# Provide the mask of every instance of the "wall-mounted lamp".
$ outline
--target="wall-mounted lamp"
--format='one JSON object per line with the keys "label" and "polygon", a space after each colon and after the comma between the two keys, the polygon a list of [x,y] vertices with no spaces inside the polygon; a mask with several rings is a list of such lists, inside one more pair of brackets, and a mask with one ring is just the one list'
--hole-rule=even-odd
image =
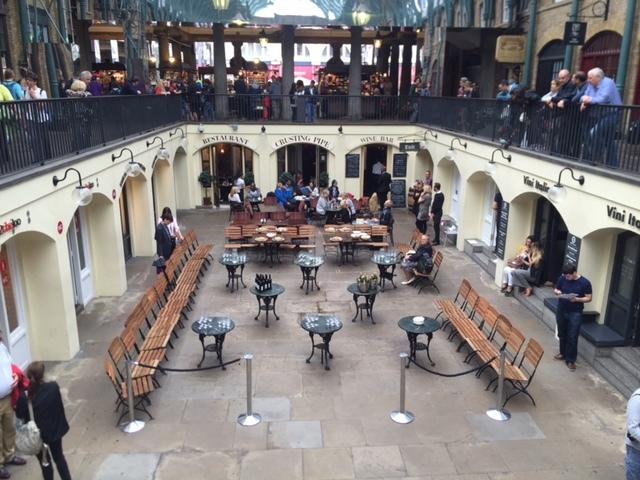
{"label": "wall-mounted lamp", "polygon": [[373,42],[373,45],[375,49],[380,49],[382,45],[382,38],[379,31],[377,31],[376,35]]}
{"label": "wall-mounted lamp", "polygon": [[177,134],[179,130],[181,133],[181,137],[180,144],[186,151],[187,143],[186,136],[184,131],[181,127],[177,127],[174,131],[169,133],[169,137],[171,138],[172,136]]}
{"label": "wall-mounted lamp", "polygon": [[135,177],[146,171],[146,167],[142,163],[134,161],[133,152],[129,148],[125,147],[117,154],[112,154],[112,163],[119,158],[126,152],[128,152],[130,156],[130,159],[126,167],[126,174],[130,177]]}
{"label": "wall-mounted lamp", "polygon": [[261,134],[264,135],[266,134],[266,127],[263,125],[261,128]]}
{"label": "wall-mounted lamp", "polygon": [[156,140],[160,140],[161,144],[161,146],[158,150],[156,154],[156,157],[161,160],[169,160],[170,156],[169,152],[165,149],[163,140],[160,136],[156,136],[151,140],[146,142],[146,144],[147,148],[155,143]]}
{"label": "wall-mounted lamp", "polygon": [[432,130],[428,128],[426,128],[424,133],[423,138],[426,142],[427,138],[427,134],[430,134],[433,138],[437,139],[438,138],[438,134]]}
{"label": "wall-mounted lamp", "polygon": [[503,159],[507,160],[510,164],[512,157],[510,154],[505,154],[503,150],[498,148],[493,151],[491,158],[485,165],[485,173],[491,176],[496,172],[496,163],[494,159],[496,153],[500,153]]}
{"label": "wall-mounted lamp", "polygon": [[238,128],[239,128],[237,124],[231,124],[230,127],[234,132],[237,132]]}
{"label": "wall-mounted lamp", "polygon": [[343,125],[339,126],[338,131],[340,135],[343,135],[343,126],[341,126]]}
{"label": "wall-mounted lamp", "polygon": [[75,188],[72,194],[72,197],[77,206],[86,206],[91,202],[93,194],[91,189],[94,187],[93,183],[82,184],[82,178],[80,172],[74,168],[67,168],[64,173],[63,177],[59,178],[54,175],[52,181],[54,187],[57,187],[58,183],[64,181],[71,170],[78,175],[78,184]]}
{"label": "wall-mounted lamp", "polygon": [[264,29],[262,29],[259,34],[259,42],[262,47],[266,47],[268,45],[269,41],[269,39]]}
{"label": "wall-mounted lamp", "polygon": [[171,64],[175,63],[176,59],[175,57],[171,56],[170,56],[168,60]]}
{"label": "wall-mounted lamp", "polygon": [[571,174],[572,179],[577,182],[582,186],[586,180],[583,175],[576,177],[572,168],[568,167],[564,167],[559,173],[557,183],[550,188],[548,192],[549,199],[553,201],[558,203],[562,202],[565,198],[567,194],[567,191],[561,182],[562,173],[568,170]]}
{"label": "wall-mounted lamp", "polygon": [[197,128],[197,130],[199,134],[203,134],[205,130],[204,127],[205,126],[201,123],[200,123]]}
{"label": "wall-mounted lamp", "polygon": [[468,145],[467,142],[463,142],[457,137],[455,137],[451,140],[450,147],[445,155],[445,158],[450,161],[454,161],[456,157],[455,155],[455,151],[453,146],[455,141],[456,141],[466,150]]}

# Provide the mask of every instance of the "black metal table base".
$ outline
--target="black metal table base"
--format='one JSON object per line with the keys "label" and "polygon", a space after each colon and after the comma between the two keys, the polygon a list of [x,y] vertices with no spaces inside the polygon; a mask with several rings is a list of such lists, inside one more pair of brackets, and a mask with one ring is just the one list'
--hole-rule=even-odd
{"label": "black metal table base", "polygon": [[[244,284],[243,277],[244,265],[226,265],[228,276],[228,281],[225,287],[231,287],[231,293],[235,290],[239,290],[239,284],[241,283],[245,289],[246,285]],[[240,274],[236,273],[238,268],[240,268]]]}
{"label": "black metal table base", "polygon": [[317,280],[318,271],[320,267],[307,267],[301,266],[302,276],[302,283],[299,288],[301,289],[305,288],[305,294],[308,294],[310,290],[313,291],[314,287],[320,290]]}
{"label": "black metal table base", "polygon": [[280,319],[276,312],[276,306],[277,296],[271,297],[263,297],[257,296],[258,303],[259,309],[257,314],[253,319],[257,321],[259,318],[261,310],[265,312],[265,328],[269,328],[269,311],[273,311],[276,320]]}
{"label": "black metal table base", "polygon": [[279,255],[280,251],[280,244],[274,243],[264,243],[264,253],[263,264],[268,262],[271,267],[276,263],[282,263]]}
{"label": "black metal table base", "polygon": [[[356,312],[351,322],[355,322],[359,313],[360,317],[360,321],[363,321],[363,313],[367,313],[366,314],[371,320],[372,324],[376,324],[373,315],[373,308],[375,300],[375,295],[369,295],[367,296],[354,294],[353,298],[356,308]],[[365,302],[358,302],[359,296],[365,296]]]}
{"label": "black metal table base", "polygon": [[310,363],[311,358],[313,357],[316,349],[320,350],[321,354],[321,362],[324,366],[326,371],[330,370],[329,359],[333,359],[333,356],[330,351],[329,346],[333,333],[323,334],[319,334],[324,342],[316,344],[314,340],[314,333],[309,332],[312,344],[312,349],[310,355],[306,360],[306,363]]}
{"label": "black metal table base", "polygon": [[206,345],[205,346],[204,340],[206,336],[201,334],[198,336],[202,346],[202,356],[200,361],[197,366],[200,368],[205,358],[205,352],[216,352],[219,364],[224,371],[227,368],[223,366],[222,353],[223,345],[226,334],[216,335],[214,337],[216,342]]}
{"label": "black metal table base", "polygon": [[[413,360],[413,361],[417,361],[416,354],[418,350],[426,350],[428,359],[432,367],[436,365],[432,360],[430,356],[430,352],[429,347],[433,336],[432,332],[427,334],[427,343],[425,344],[417,341],[418,334],[407,332],[408,337],[410,346],[410,354],[409,358]],[[409,368],[409,362],[407,362],[406,368]]]}
{"label": "black metal table base", "polygon": [[355,260],[355,244],[351,242],[340,242],[340,265],[343,265],[349,262],[350,257],[353,263]]}
{"label": "black metal table base", "polygon": [[[379,272],[379,284],[381,288],[381,292],[385,290],[385,285],[386,281],[390,281],[394,288],[398,288],[397,287],[394,282],[396,264],[390,265],[382,265],[378,264]],[[391,269],[391,271],[388,270]]]}

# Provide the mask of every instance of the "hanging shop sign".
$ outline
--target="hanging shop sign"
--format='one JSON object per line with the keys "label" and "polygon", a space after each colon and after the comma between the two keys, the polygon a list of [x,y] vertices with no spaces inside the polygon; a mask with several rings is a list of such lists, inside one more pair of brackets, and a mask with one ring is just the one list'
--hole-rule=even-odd
{"label": "hanging shop sign", "polygon": [[509,213],[509,202],[503,201],[500,211],[498,213],[498,222],[496,238],[496,253],[500,259],[504,260],[508,225]]}
{"label": "hanging shop sign", "polygon": [[233,143],[240,144],[245,146],[249,144],[249,139],[238,135],[219,134],[207,137],[202,140],[204,145],[207,145],[221,143]]}
{"label": "hanging shop sign", "polygon": [[0,225],[0,234],[10,233],[8,232],[14,233],[16,227],[17,227],[22,224],[21,223],[21,219],[20,218],[14,219],[13,218],[1,224]]}
{"label": "hanging shop sign", "polygon": [[565,22],[564,39],[564,44],[574,46],[584,45],[585,41],[586,34],[587,24],[586,22]]}
{"label": "hanging shop sign", "polygon": [[537,179],[524,175],[523,178],[523,183],[528,186],[537,190],[544,193],[547,193],[551,186],[545,181],[541,181]]}
{"label": "hanging shop sign", "polygon": [[293,135],[282,137],[273,142],[272,146],[275,151],[280,148],[291,144],[302,143],[314,144],[319,146],[328,150],[332,150],[332,145],[330,141],[324,138],[318,136],[312,135]]}
{"label": "hanging shop sign", "polygon": [[419,151],[421,146],[421,144],[418,140],[417,142],[400,142],[399,147],[400,151],[403,152],[408,152]]}
{"label": "hanging shop sign", "polygon": [[572,264],[577,266],[579,260],[581,245],[581,238],[574,235],[569,232],[567,237],[567,241],[565,249],[564,265]]}
{"label": "hanging shop sign", "polygon": [[495,59],[497,62],[504,63],[519,64],[524,63],[525,59],[526,36],[522,35],[502,35],[496,38],[496,44]]}
{"label": "hanging shop sign", "polygon": [[636,229],[640,231],[640,214],[635,214],[631,212],[627,212],[626,209],[622,209],[612,205],[606,205],[607,212],[607,216],[612,219]]}

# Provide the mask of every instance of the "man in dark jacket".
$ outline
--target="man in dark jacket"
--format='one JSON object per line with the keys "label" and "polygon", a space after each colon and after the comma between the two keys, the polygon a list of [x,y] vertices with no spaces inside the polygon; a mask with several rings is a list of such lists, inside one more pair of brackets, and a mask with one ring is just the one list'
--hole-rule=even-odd
{"label": "man in dark jacket", "polygon": [[444,194],[440,191],[441,187],[440,183],[436,182],[433,187],[434,193],[432,202],[431,207],[431,216],[433,221],[434,231],[434,241],[432,245],[440,245],[440,224],[443,214]]}
{"label": "man in dark jacket", "polygon": [[379,221],[380,225],[386,225],[389,232],[390,237],[392,246],[394,244],[393,235],[393,228],[394,220],[393,216],[392,211],[393,204],[391,200],[386,200],[382,211],[380,215]]}
{"label": "man in dark jacket", "polygon": [[382,166],[382,172],[379,177],[378,181],[377,192],[378,200],[380,204],[384,205],[384,203],[387,199],[387,196],[390,190],[390,185],[392,181],[391,175],[387,172],[386,167]]}
{"label": "man in dark jacket", "polygon": [[157,254],[159,258],[163,258],[165,261],[169,259],[172,253],[174,247],[168,227],[173,221],[172,215],[168,214],[163,214],[160,221],[157,225],[154,238],[157,246]]}

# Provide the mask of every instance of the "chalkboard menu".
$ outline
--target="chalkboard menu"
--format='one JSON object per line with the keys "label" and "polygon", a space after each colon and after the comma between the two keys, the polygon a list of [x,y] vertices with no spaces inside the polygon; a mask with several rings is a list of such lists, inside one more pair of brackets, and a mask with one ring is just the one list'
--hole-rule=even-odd
{"label": "chalkboard menu", "polygon": [[396,179],[392,181],[390,186],[391,198],[393,204],[393,208],[398,207],[402,208],[406,207],[406,187],[405,180],[400,180]]}
{"label": "chalkboard menu", "polygon": [[407,164],[408,154],[404,153],[397,153],[393,155],[393,177],[398,177],[405,178],[407,170]]}
{"label": "chalkboard menu", "polygon": [[564,264],[574,264],[577,268],[580,253],[581,245],[581,238],[576,236],[569,233],[567,238],[567,242],[565,250]]}
{"label": "chalkboard menu", "polygon": [[507,232],[509,213],[509,203],[503,200],[501,209],[498,213],[497,226],[496,247],[495,251],[499,258],[504,260],[505,256],[505,251]]}
{"label": "chalkboard menu", "polygon": [[358,178],[360,175],[360,154],[346,154],[345,159],[346,169],[345,178]]}

